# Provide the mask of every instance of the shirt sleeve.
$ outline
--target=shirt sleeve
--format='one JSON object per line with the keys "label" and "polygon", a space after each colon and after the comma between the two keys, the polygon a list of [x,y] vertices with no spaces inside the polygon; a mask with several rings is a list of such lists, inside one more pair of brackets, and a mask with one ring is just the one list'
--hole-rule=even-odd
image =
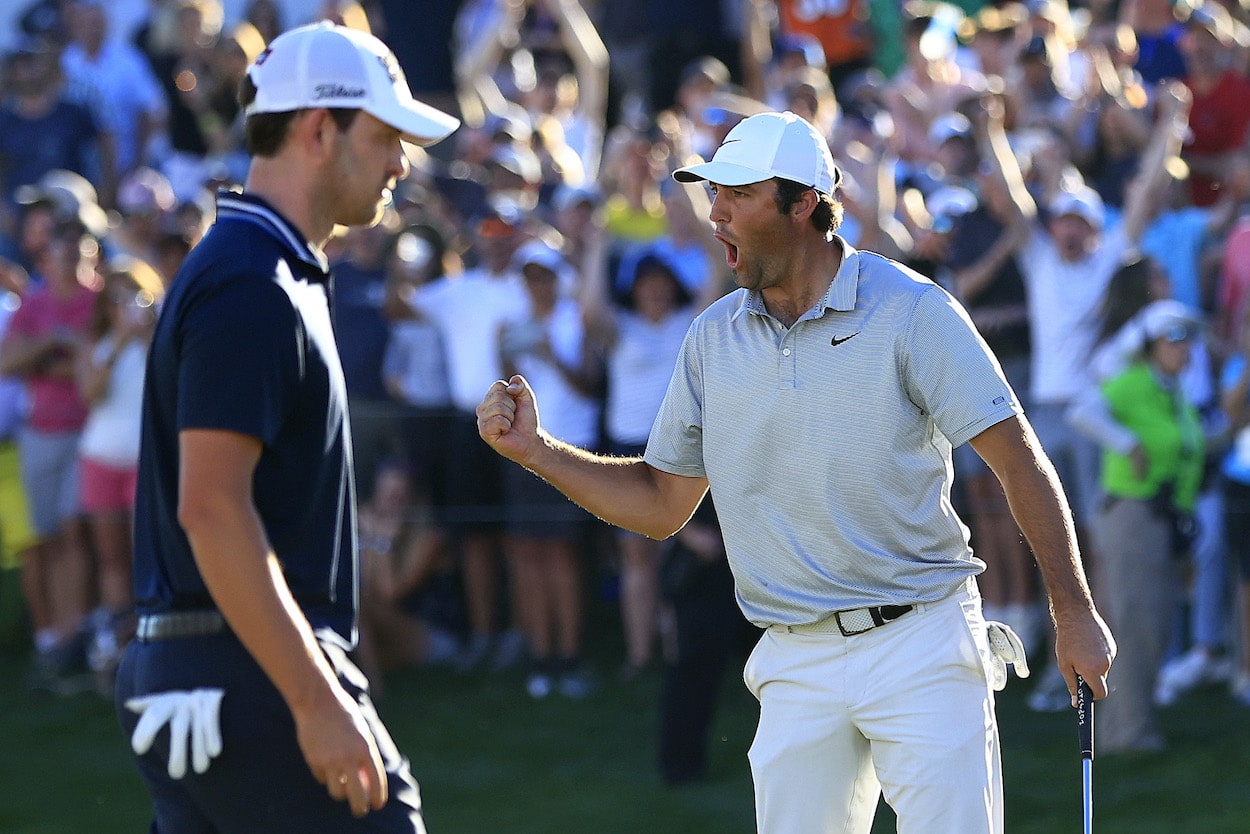
{"label": "shirt sleeve", "polygon": [[178,429],[222,429],[256,437],[266,444],[273,443],[293,405],[304,366],[303,331],[289,297],[273,282],[242,279],[229,282],[198,298],[185,312],[182,325],[181,360],[178,382]]}
{"label": "shirt sleeve", "polygon": [[647,463],[663,471],[687,477],[705,477],[702,430],[703,426],[703,381],[701,351],[699,347],[699,328],[697,324],[687,334],[683,342],[674,371],[661,407],[653,424],[644,458]]}
{"label": "shirt sleeve", "polygon": [[965,310],[944,289],[934,286],[921,293],[913,310],[907,334],[900,342],[903,351],[901,362],[904,385],[911,400],[933,419],[939,430],[957,447],[995,424],[1022,411],[1016,396],[1007,382],[996,358],[972,324]]}

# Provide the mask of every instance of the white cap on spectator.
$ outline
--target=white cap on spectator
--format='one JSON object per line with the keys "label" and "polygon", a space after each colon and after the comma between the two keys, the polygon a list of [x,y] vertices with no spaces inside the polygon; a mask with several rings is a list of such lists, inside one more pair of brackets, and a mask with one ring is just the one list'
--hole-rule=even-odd
{"label": "white cap on spectator", "polygon": [[558,291],[564,294],[570,294],[575,291],[577,283],[577,274],[560,252],[543,240],[535,239],[527,242],[518,248],[511,262],[512,267],[516,272],[524,274],[525,266],[536,265],[556,275]]}
{"label": "white cap on spectator", "polygon": [[59,220],[76,219],[94,236],[99,237],[107,233],[109,226],[108,215],[99,205],[97,192],[91,182],[78,173],[64,169],[54,169],[45,173],[36,183],[21,186],[16,189],[14,197],[18,204],[27,205],[43,201],[50,201]]}
{"label": "white cap on spectator", "polygon": [[795,114],[787,111],[762,113],[745,118],[730,130],[710,161],[677,169],[672,177],[679,182],[709,181],[719,185],[733,186],[752,184],[778,177],[809,186],[822,194],[831,195],[840,182],[841,174],[835,165],[826,140],[813,125]]}
{"label": "white cap on spectator", "polygon": [[527,265],[537,265],[557,274],[566,266],[563,256],[555,249],[542,240],[532,240],[520,246],[512,260],[513,268],[520,272]]}
{"label": "white cap on spectator", "polygon": [[1168,341],[1181,341],[1191,339],[1197,334],[1201,323],[1195,312],[1181,302],[1170,299],[1161,299],[1151,303],[1141,310],[1138,315],[1146,340],[1151,341],[1162,338]]}
{"label": "white cap on spectator", "polygon": [[953,185],[946,185],[937,189],[925,198],[925,206],[934,219],[943,218],[949,220],[968,214],[977,208],[978,204],[977,196],[970,189]]}
{"label": "white cap on spectator", "polygon": [[1085,220],[1096,230],[1101,230],[1105,222],[1105,209],[1102,199],[1095,190],[1087,186],[1081,186],[1074,190],[1060,191],[1050,202],[1049,209],[1051,216],[1056,218],[1068,215],[1078,216]]}
{"label": "white cap on spectator", "polygon": [[971,139],[973,134],[973,125],[967,117],[959,113],[952,112],[937,118],[930,127],[928,134],[930,140],[934,146],[939,146],[948,140],[954,138]]}
{"label": "white cap on spectator", "polygon": [[535,153],[527,147],[505,144],[495,146],[486,162],[490,164],[496,165],[524,179],[527,184],[534,184],[541,182],[542,178],[541,162]]}
{"label": "white cap on spectator", "polygon": [[141,167],[133,170],[121,179],[117,193],[117,207],[124,214],[133,214],[157,211],[162,212],[170,211],[175,207],[176,201],[175,193],[169,179],[157,170],[147,167]]}
{"label": "white cap on spectator", "polygon": [[323,21],[293,29],[278,36],[247,70],[256,90],[255,100],[247,107],[247,114],[280,113],[312,108],[360,109],[401,132],[405,139],[417,145],[430,145],[446,137],[460,125],[459,120],[413,98],[403,73],[389,47],[371,34]]}
{"label": "white cap on spectator", "polygon": [[588,204],[595,208],[602,203],[604,198],[601,190],[594,183],[577,186],[573,186],[563,182],[555,190],[551,199],[552,206],[558,211],[564,211],[583,204]]}

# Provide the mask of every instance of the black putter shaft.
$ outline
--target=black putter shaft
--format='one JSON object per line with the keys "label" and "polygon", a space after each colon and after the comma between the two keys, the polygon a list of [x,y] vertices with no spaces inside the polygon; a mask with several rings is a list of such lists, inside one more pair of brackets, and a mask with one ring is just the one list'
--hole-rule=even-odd
{"label": "black putter shaft", "polygon": [[1092,691],[1082,676],[1077,675],[1077,702],[1078,726],[1082,757],[1083,807],[1084,834],[1092,834],[1092,786],[1093,734],[1093,698]]}

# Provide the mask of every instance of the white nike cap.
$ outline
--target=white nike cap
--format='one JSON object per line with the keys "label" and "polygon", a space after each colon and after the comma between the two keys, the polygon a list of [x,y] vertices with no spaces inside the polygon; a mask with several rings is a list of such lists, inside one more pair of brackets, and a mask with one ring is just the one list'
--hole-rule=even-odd
{"label": "white nike cap", "polygon": [[826,141],[814,126],[796,114],[787,111],[762,113],[748,117],[731,129],[710,161],[677,169],[671,176],[680,183],[706,180],[719,185],[732,186],[752,184],[778,177],[808,186],[825,195],[831,195],[841,180],[841,173],[835,164]]}
{"label": "white nike cap", "polygon": [[405,140],[423,146],[434,144],[447,136],[461,124],[459,120],[413,98],[404,75],[393,53],[382,41],[368,33],[322,21],[290,30],[276,37],[247,70],[256,90],[255,100],[246,108],[247,115],[262,113],[281,113],[314,108],[360,109],[401,132]]}

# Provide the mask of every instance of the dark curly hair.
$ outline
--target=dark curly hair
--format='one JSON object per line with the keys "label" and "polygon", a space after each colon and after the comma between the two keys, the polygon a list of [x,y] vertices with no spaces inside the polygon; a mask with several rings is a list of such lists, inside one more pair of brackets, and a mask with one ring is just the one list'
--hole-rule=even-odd
{"label": "dark curly hair", "polygon": [[[811,214],[811,222],[814,228],[828,236],[837,230],[842,225],[844,209],[841,202],[827,195],[816,192],[819,200],[818,204]],[[786,215],[792,205],[801,198],[804,192],[815,189],[798,182],[782,178],[775,178],[776,187],[775,202],[780,213]]]}

